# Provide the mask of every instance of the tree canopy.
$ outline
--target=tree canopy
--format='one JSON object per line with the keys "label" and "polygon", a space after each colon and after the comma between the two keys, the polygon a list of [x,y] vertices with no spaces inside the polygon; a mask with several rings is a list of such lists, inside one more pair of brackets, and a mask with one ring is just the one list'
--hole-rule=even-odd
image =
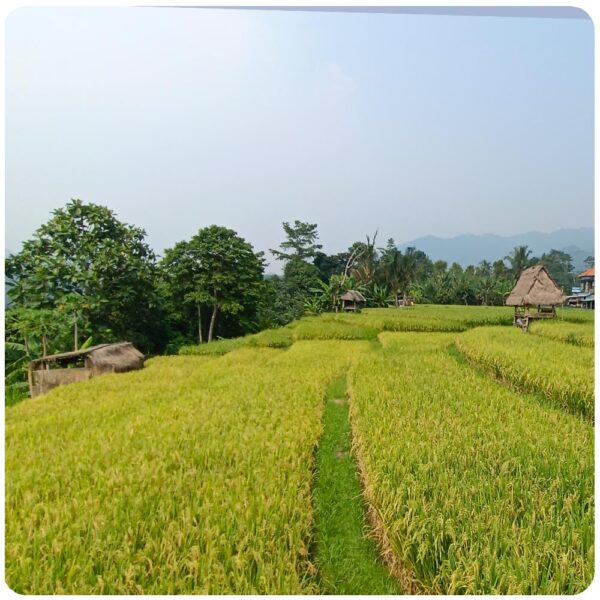
{"label": "tree canopy", "polygon": [[[252,246],[230,229],[213,225],[202,229],[188,241],[180,242],[166,252],[161,264],[162,275],[172,304],[185,312],[190,307],[195,308],[198,341],[212,341],[216,334],[220,314],[227,315],[240,315],[244,313],[248,316],[257,306],[263,286],[264,257],[262,252],[255,253]],[[206,336],[202,333],[205,328],[202,316],[206,308],[210,309],[210,316]]]}
{"label": "tree canopy", "polygon": [[287,221],[283,223],[283,228],[287,238],[280,245],[281,250],[271,249],[270,251],[277,260],[287,261],[293,259],[298,259],[304,261],[315,257],[323,245],[316,243],[318,237],[317,228],[317,224],[312,224],[295,220],[294,225],[290,225]]}
{"label": "tree canopy", "polygon": [[147,350],[159,347],[158,328],[150,325],[159,321],[157,312],[159,304],[154,285],[155,270],[155,255],[146,243],[144,229],[123,223],[106,207],[73,199],[65,207],[53,211],[51,219],[37,230],[31,239],[25,242],[20,252],[6,258],[6,275],[11,286],[7,293],[15,307],[35,309],[67,309],[72,311],[75,319],[81,321],[81,334],[101,337],[105,340],[128,339]]}

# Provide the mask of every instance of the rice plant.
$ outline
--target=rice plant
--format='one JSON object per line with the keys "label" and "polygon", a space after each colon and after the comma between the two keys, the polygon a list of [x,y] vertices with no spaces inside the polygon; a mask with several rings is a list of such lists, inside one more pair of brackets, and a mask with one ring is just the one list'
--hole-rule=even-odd
{"label": "rice plant", "polygon": [[484,594],[571,594],[583,591],[592,581],[594,528],[593,505],[594,484],[593,429],[590,423],[557,409],[549,408],[507,389],[448,355],[446,348],[453,338],[447,334],[384,333],[380,337],[384,345],[384,353],[369,355],[350,370],[351,403],[350,409],[357,454],[367,480],[365,492],[382,525],[389,548],[412,573],[426,592]]}
{"label": "rice plant", "polygon": [[524,391],[542,394],[548,402],[569,412],[580,414],[593,421],[594,417],[594,353],[592,348],[577,347],[535,335],[530,335],[515,328],[478,328],[457,336],[456,345],[460,352],[470,361],[511,385]]}
{"label": "rice plant", "polygon": [[570,322],[554,320],[552,321],[539,321],[532,323],[529,330],[532,334],[541,336],[579,346],[594,348],[594,326],[593,322]]}
{"label": "rice plant", "polygon": [[287,351],[264,348],[242,348],[220,357],[188,356],[153,359],[143,371],[102,377],[60,388],[6,410],[6,579],[12,590],[28,594],[188,594],[314,593],[318,590],[309,551],[313,536],[312,486],[314,449],[322,429],[323,396],[328,382],[343,373],[370,345],[363,342],[324,342],[299,342]]}

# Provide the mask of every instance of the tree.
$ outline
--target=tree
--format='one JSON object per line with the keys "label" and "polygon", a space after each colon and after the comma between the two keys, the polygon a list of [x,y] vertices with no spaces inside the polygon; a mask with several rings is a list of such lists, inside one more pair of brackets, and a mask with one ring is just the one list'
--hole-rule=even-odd
{"label": "tree", "polygon": [[318,268],[320,279],[325,282],[329,281],[330,277],[335,274],[343,273],[348,260],[349,260],[350,256],[349,254],[344,252],[333,255],[328,255],[322,252],[318,251],[315,256],[313,264]]}
{"label": "tree", "polygon": [[575,282],[575,275],[573,271],[572,257],[568,253],[554,249],[552,249],[547,253],[542,254],[540,261],[547,269],[550,274],[559,286],[566,292],[570,292],[571,288]]}
{"label": "tree", "polygon": [[260,297],[257,308],[256,324],[259,330],[282,326],[302,316],[304,309],[304,299],[294,294],[289,285],[285,282],[284,278],[277,275],[272,275],[265,277],[263,284],[263,291]]}
{"label": "tree", "polygon": [[594,256],[590,255],[584,259],[584,264],[589,268],[593,267],[595,264],[595,260]]}
{"label": "tree", "polygon": [[[379,264],[383,279],[386,285],[384,286],[388,295],[391,293],[397,308],[400,301],[398,297],[405,280],[405,275],[404,271],[405,263],[402,253],[396,246],[394,240],[390,237],[385,248],[380,249],[381,254]],[[382,295],[378,289],[376,293],[380,301]]]}
{"label": "tree", "polygon": [[213,225],[202,229],[188,242],[180,242],[172,249],[166,251],[161,266],[163,276],[170,298],[179,298],[183,307],[195,307],[198,339],[201,344],[203,339],[202,311],[206,306],[210,311],[210,317],[206,339],[209,343],[215,338],[220,314],[234,316],[240,319],[256,309],[263,286],[264,261],[262,252],[255,253],[252,246],[231,229]]}
{"label": "tree", "polygon": [[351,274],[355,280],[366,288],[371,285],[374,281],[378,265],[379,256],[375,245],[378,231],[375,231],[372,240],[367,234],[365,242],[355,242],[349,249],[350,256],[354,256]]}
{"label": "tree", "polygon": [[413,247],[407,247],[401,259],[401,271],[402,275],[401,280],[401,290],[403,293],[405,301],[406,299],[407,293],[411,285],[415,278],[417,271],[419,256],[419,252]]}
{"label": "tree", "polygon": [[[328,282],[318,281],[319,286],[310,290],[317,295],[318,301],[322,310],[331,310],[338,312],[342,304],[341,297],[347,290],[362,288],[356,283],[352,277],[348,277],[345,273],[332,275]],[[315,312],[314,308],[318,305],[312,300],[308,304],[313,312]]]}
{"label": "tree", "polygon": [[521,246],[517,246],[512,250],[510,254],[505,257],[505,260],[509,262],[510,266],[509,268],[514,280],[517,280],[523,270],[535,264],[539,260],[535,257],[532,257],[532,253],[525,244]]}
{"label": "tree", "polygon": [[145,242],[145,230],[120,222],[109,208],[73,199],[63,208],[55,210],[51,219],[39,228],[18,254],[9,256],[6,261],[6,274],[11,286],[8,292],[14,307],[48,309],[69,306],[83,325],[84,330],[75,333],[75,337],[82,333],[102,340],[128,339],[146,350],[155,349],[160,346],[160,306],[154,283],[156,273],[155,256]]}
{"label": "tree", "polygon": [[288,261],[293,258],[305,261],[308,259],[316,257],[317,251],[321,249],[322,245],[315,243],[318,238],[317,225],[294,220],[294,225],[290,225],[287,221],[283,223],[283,228],[287,236],[285,241],[280,244],[281,250],[271,249],[270,251],[277,260]]}
{"label": "tree", "polygon": [[190,323],[196,321],[196,330],[198,344],[203,342],[202,314],[203,308],[206,304],[206,298],[201,295],[197,288],[196,280],[200,266],[200,259],[195,253],[191,242],[180,241],[173,248],[167,249],[159,264],[161,279],[161,289],[166,303],[167,313],[171,326],[178,330],[183,330],[185,340]]}

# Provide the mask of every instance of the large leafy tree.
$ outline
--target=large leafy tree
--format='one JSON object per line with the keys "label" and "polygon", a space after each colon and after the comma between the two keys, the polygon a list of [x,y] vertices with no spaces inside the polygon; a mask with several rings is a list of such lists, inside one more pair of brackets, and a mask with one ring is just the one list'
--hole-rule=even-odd
{"label": "large leafy tree", "polygon": [[565,292],[570,293],[571,288],[575,282],[575,274],[573,270],[572,258],[568,253],[554,249],[552,249],[547,253],[543,253],[540,259],[540,263],[544,265],[556,282]]}
{"label": "large leafy tree", "polygon": [[272,249],[270,251],[277,260],[288,261],[292,259],[298,259],[304,261],[315,258],[322,245],[316,243],[318,239],[317,224],[312,224],[295,220],[293,226],[286,222],[283,223],[283,228],[287,238],[280,245],[280,250]]}
{"label": "large leafy tree", "polygon": [[311,290],[319,285],[320,277],[319,268],[313,263],[320,255],[321,244],[317,244],[318,236],[317,225],[303,222],[296,220],[292,226],[287,222],[282,223],[286,238],[280,245],[280,249],[271,249],[270,251],[276,259],[284,262],[283,281],[285,293],[290,303],[290,310],[298,316],[298,311],[312,295]]}
{"label": "large leafy tree", "polygon": [[[178,243],[174,248],[167,250],[161,264],[162,277],[172,307],[178,308],[182,314],[194,314],[198,342],[212,341],[216,335],[220,316],[248,320],[256,309],[265,286],[263,281],[264,261],[262,252],[255,253],[252,246],[231,229],[213,225],[202,229],[190,240]],[[208,330],[204,335],[207,326],[202,319],[207,312]]]}
{"label": "large leafy tree", "polygon": [[81,323],[81,331],[75,331],[75,347],[79,335],[93,335],[96,341],[128,339],[147,351],[158,349],[163,341],[160,335],[160,308],[154,284],[156,270],[154,254],[145,241],[145,233],[143,229],[123,223],[106,207],[73,199],[63,208],[55,210],[51,219],[37,230],[31,239],[25,242],[20,252],[6,259],[6,274],[11,287],[8,292],[12,305],[18,308],[59,309],[71,311],[75,323]]}

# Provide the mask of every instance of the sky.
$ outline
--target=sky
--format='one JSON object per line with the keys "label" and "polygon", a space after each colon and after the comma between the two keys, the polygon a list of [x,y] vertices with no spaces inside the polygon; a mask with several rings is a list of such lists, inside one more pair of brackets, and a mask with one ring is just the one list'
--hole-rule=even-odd
{"label": "sky", "polygon": [[274,248],[283,240],[282,222],[298,220],[316,223],[325,252],[339,252],[378,229],[380,241],[392,237],[400,244],[428,234],[447,238],[466,233],[508,235],[533,230],[549,232],[564,227],[593,227],[593,23],[585,18],[531,18],[410,14],[107,7],[103,8],[20,8],[6,20],[6,248],[13,252],[72,197],[110,207],[122,221],[145,228],[150,246],[158,253],[213,223],[232,228],[259,250]]}

